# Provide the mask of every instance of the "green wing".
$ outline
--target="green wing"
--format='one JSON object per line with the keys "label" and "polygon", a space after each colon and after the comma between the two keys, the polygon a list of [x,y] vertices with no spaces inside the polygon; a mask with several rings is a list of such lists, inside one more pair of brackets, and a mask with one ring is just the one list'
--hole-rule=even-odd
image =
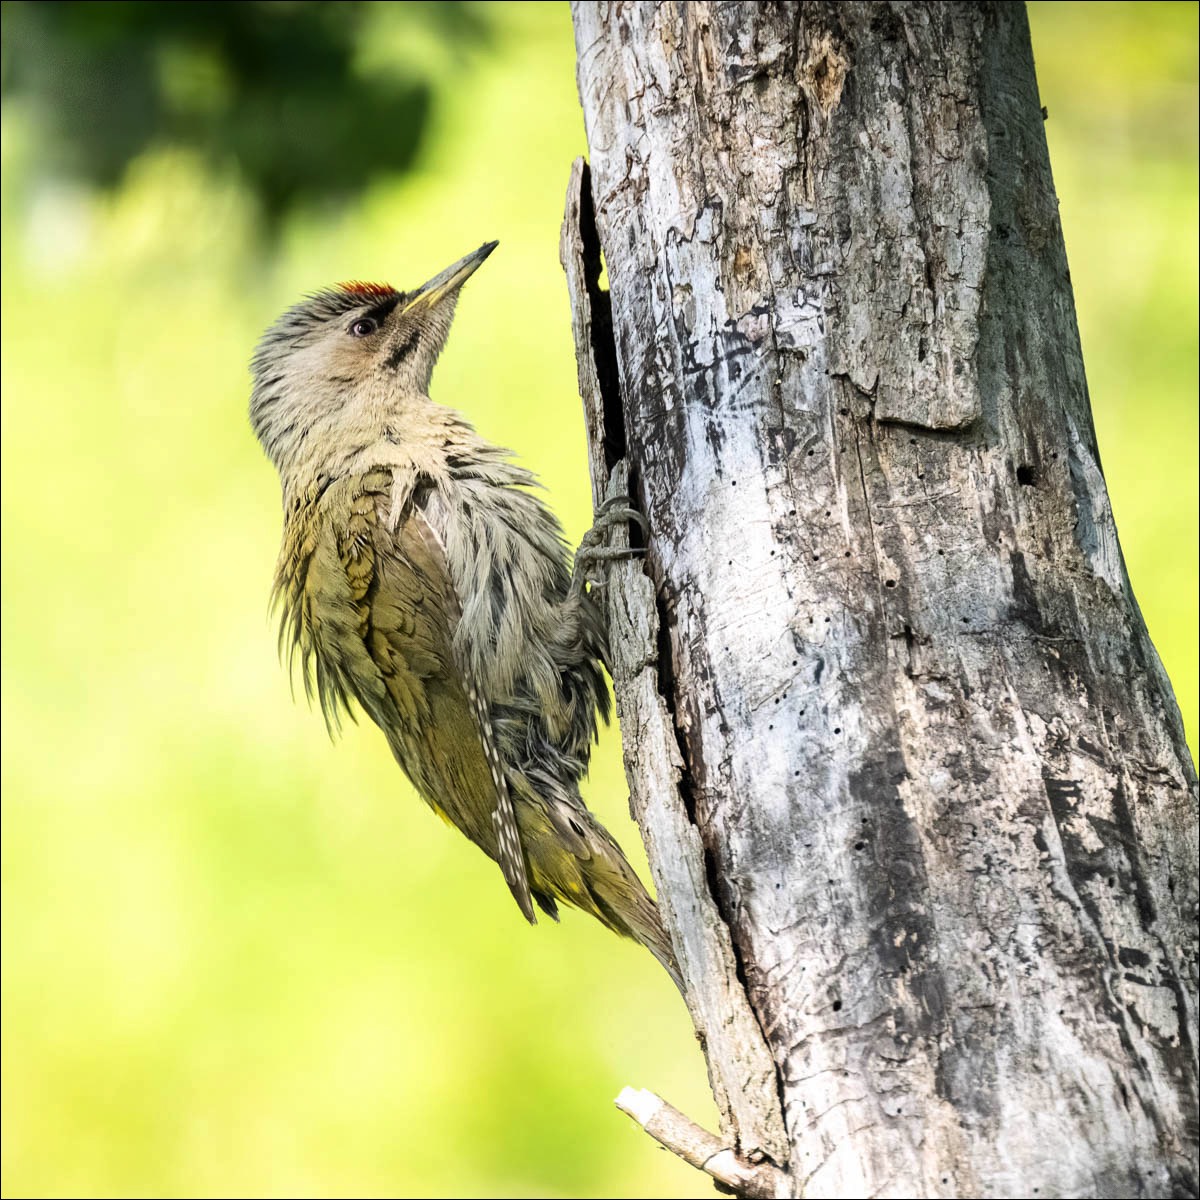
{"label": "green wing", "polygon": [[418,507],[410,506],[393,532],[387,525],[392,486],[391,473],[383,470],[334,482],[291,520],[275,588],[285,605],[281,639],[300,651],[306,691],[315,690],[331,727],[352,696],[384,732],[396,758],[425,800],[497,862],[526,919],[536,922],[526,861],[504,767],[497,751],[486,703],[453,651],[453,635],[461,612],[438,538]]}

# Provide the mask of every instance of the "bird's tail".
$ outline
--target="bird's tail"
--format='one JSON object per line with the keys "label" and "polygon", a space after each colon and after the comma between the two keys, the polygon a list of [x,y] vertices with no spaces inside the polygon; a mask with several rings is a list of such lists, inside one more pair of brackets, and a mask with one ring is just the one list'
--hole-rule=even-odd
{"label": "bird's tail", "polygon": [[589,841],[592,855],[583,865],[583,876],[592,904],[591,909],[601,922],[616,932],[638,942],[648,949],[667,971],[681,995],[685,995],[684,985],[672,945],[664,927],[659,909],[615,841],[599,823],[592,817]]}
{"label": "bird's tail", "polygon": [[668,973],[681,995],[685,995],[684,985],[672,946],[664,928],[657,905],[649,896],[638,878],[621,856],[627,876],[614,889],[611,877],[605,872],[598,879],[590,874],[588,880],[590,896],[594,904],[592,910],[601,922],[617,933],[637,941],[650,951]]}
{"label": "bird's tail", "polygon": [[556,899],[591,913],[608,928],[645,946],[665,968],[682,995],[685,991],[677,962],[656,905],[614,839],[576,796],[555,795],[548,786],[539,793],[517,786],[517,815],[529,867],[532,893],[539,906],[552,917],[556,915]]}
{"label": "bird's tail", "polygon": [[634,920],[630,922],[631,936],[647,948],[667,971],[682,996],[686,996],[684,984],[673,949],[662,922],[658,906],[642,891],[643,904],[638,906]]}

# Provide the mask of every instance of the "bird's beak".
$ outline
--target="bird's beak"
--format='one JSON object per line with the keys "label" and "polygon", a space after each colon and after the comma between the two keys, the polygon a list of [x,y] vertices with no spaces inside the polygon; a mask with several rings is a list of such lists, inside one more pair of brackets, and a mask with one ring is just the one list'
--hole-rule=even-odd
{"label": "bird's beak", "polygon": [[496,240],[484,244],[478,249],[459,260],[432,278],[411,294],[405,307],[405,311],[420,308],[429,308],[448,295],[455,293],[478,268],[499,244]]}

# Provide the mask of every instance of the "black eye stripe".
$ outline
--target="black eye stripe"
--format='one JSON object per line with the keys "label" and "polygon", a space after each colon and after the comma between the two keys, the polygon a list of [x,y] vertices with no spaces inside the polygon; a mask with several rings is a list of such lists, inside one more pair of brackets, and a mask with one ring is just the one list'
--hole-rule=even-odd
{"label": "black eye stripe", "polygon": [[416,347],[419,340],[419,330],[414,328],[409,331],[404,339],[389,353],[384,364],[388,369],[395,370]]}
{"label": "black eye stripe", "polygon": [[401,295],[395,295],[385,299],[362,313],[360,319],[373,319],[381,323],[395,308],[400,303]]}

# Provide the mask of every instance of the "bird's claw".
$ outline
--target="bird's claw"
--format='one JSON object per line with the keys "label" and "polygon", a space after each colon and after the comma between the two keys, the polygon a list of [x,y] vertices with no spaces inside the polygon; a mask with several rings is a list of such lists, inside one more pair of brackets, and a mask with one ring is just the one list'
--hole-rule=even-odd
{"label": "bird's claw", "polygon": [[635,559],[645,552],[639,547],[615,547],[607,545],[607,538],[611,531],[628,522],[635,522],[644,534],[648,532],[648,525],[644,516],[630,505],[629,497],[621,495],[608,498],[597,509],[595,522],[582,539],[575,556],[572,585],[577,590],[582,590],[586,584],[599,589],[605,586],[605,576],[594,577],[589,568],[615,561]]}

